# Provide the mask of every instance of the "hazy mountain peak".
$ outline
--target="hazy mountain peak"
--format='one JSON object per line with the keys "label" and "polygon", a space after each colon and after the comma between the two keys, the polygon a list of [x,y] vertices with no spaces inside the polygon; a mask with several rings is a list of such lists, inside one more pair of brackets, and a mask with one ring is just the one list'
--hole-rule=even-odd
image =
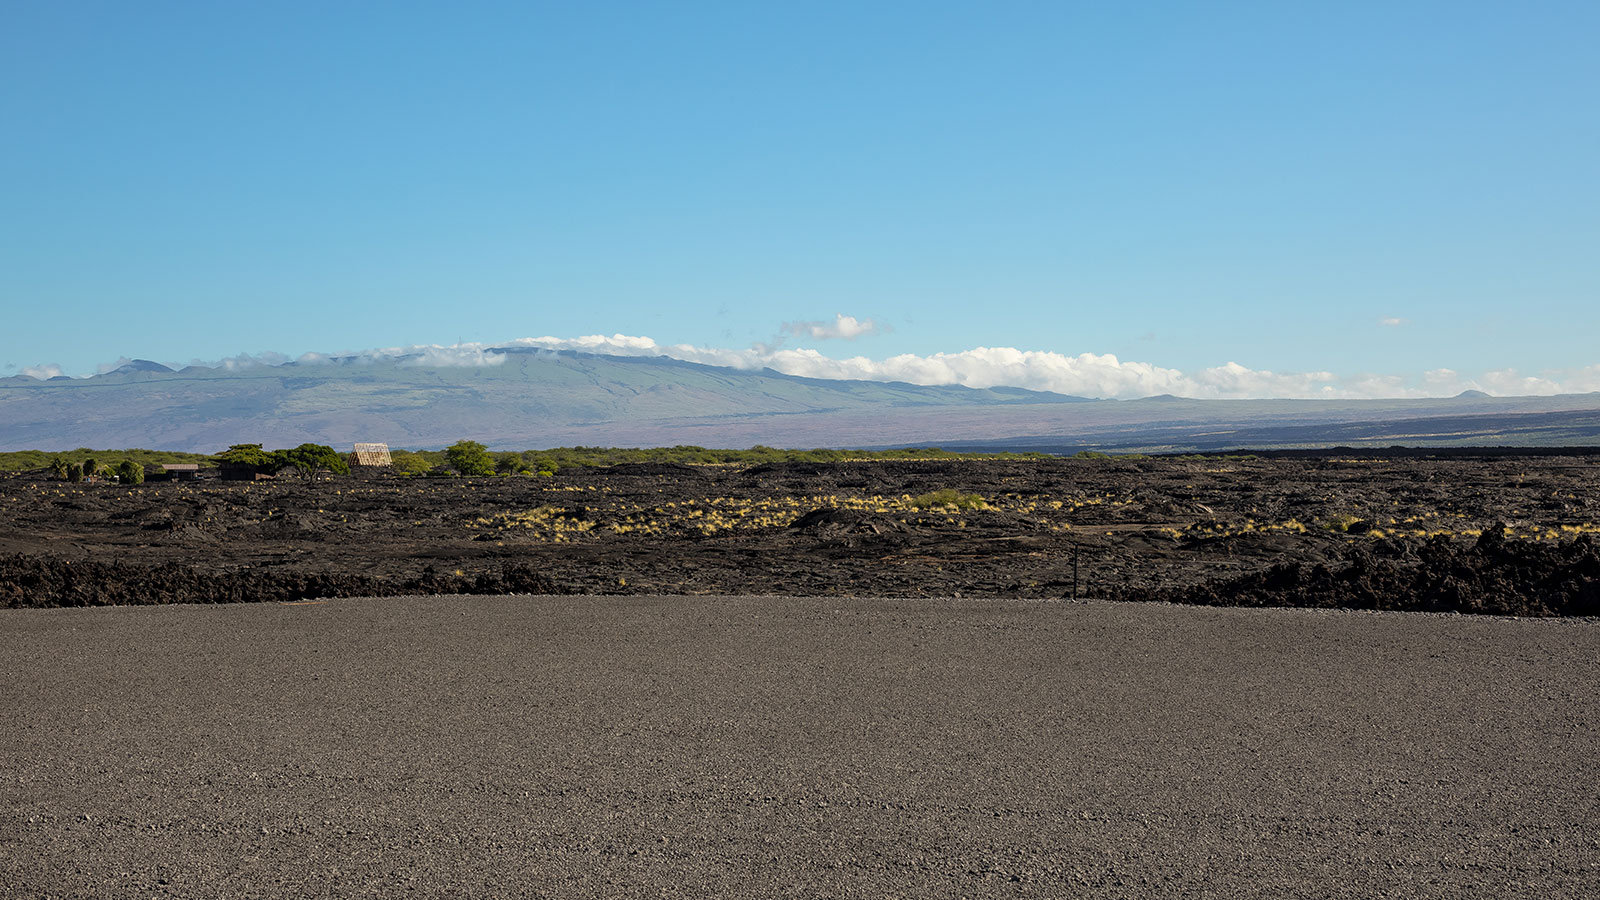
{"label": "hazy mountain peak", "polygon": [[175,370],[163,364],[144,359],[132,359],[116,368],[103,374],[108,375],[122,375],[148,372],[163,373],[173,373]]}

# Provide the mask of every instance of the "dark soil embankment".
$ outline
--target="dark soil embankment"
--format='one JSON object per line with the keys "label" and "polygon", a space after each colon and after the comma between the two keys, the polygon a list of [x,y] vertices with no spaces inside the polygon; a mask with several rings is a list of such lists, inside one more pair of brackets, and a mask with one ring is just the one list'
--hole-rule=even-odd
{"label": "dark soil embankment", "polygon": [[31,556],[0,557],[0,608],[159,605],[181,603],[207,604],[254,602],[289,602],[303,599],[418,594],[557,594],[551,581],[522,566],[506,566],[501,571],[470,576],[439,575],[428,569],[419,577],[406,580],[336,572],[305,573],[258,570],[214,570],[172,563],[147,566]]}
{"label": "dark soil embankment", "polygon": [[1466,548],[1445,539],[1386,541],[1352,547],[1339,565],[1284,563],[1234,578],[1174,590],[1120,594],[1118,600],[1164,600],[1184,604],[1216,606],[1330,608],[1468,613],[1532,617],[1600,615],[1600,555],[1588,535],[1560,544],[1508,541],[1500,530],[1491,530]]}

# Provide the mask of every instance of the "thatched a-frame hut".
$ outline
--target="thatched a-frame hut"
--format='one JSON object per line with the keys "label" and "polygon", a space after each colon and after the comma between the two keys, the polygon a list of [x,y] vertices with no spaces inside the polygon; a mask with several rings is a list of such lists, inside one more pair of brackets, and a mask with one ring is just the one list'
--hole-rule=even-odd
{"label": "thatched a-frame hut", "polygon": [[355,443],[353,451],[349,458],[351,467],[387,467],[393,465],[390,450],[386,443]]}

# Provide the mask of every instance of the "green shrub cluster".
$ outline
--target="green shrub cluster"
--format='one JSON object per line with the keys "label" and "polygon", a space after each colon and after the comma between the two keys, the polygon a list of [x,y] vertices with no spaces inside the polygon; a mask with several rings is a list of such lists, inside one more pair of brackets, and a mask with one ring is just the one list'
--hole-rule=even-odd
{"label": "green shrub cluster", "polygon": [[0,471],[23,471],[45,469],[56,470],[55,464],[58,459],[65,465],[78,464],[81,468],[84,462],[99,459],[123,459],[140,464],[147,472],[153,467],[168,463],[196,463],[206,466],[215,465],[210,455],[167,451],[155,451],[143,449],[95,450],[88,448],[79,448],[71,451],[53,451],[31,450],[0,452]]}
{"label": "green shrub cluster", "polygon": [[[933,447],[868,451],[823,449],[787,450],[758,445],[748,449],[715,449],[689,445],[655,448],[570,447],[536,450],[491,452],[480,442],[465,440],[441,450],[392,450],[392,471],[410,476],[492,475],[552,476],[564,468],[609,466],[630,463],[672,463],[698,465],[752,466],[768,463],[795,462],[826,463],[856,461],[988,459],[1013,460],[1052,458],[1046,453],[964,453]],[[0,472],[51,468],[59,478],[68,479],[71,466],[78,466],[78,479],[88,476],[87,464],[108,475],[119,466],[100,466],[95,456],[115,458],[139,465],[144,473],[168,463],[196,463],[209,468],[225,462],[251,466],[267,474],[294,466],[291,455],[310,466],[316,458],[315,471],[343,473],[343,458],[324,445],[304,444],[292,450],[267,451],[259,444],[234,444],[226,451],[213,455],[135,449],[96,451],[88,448],[56,453],[35,450],[0,453]]]}
{"label": "green shrub cluster", "polygon": [[913,497],[908,505],[916,509],[985,509],[988,505],[982,496],[975,493],[965,493],[952,489],[940,489]]}
{"label": "green shrub cluster", "polygon": [[215,463],[250,468],[260,473],[275,474],[289,469],[306,481],[316,481],[321,474],[349,474],[348,464],[343,456],[329,446],[307,442],[294,448],[265,451],[261,444],[235,444],[213,458]]}
{"label": "green shrub cluster", "polygon": [[410,476],[427,475],[433,468],[435,463],[422,453],[405,450],[393,450],[391,454],[391,470],[399,474]]}
{"label": "green shrub cluster", "polygon": [[1329,532],[1340,533],[1350,533],[1353,528],[1364,521],[1355,515],[1343,514],[1330,517],[1322,521],[1322,527]]}
{"label": "green shrub cluster", "polygon": [[86,458],[81,461],[70,461],[64,456],[58,455],[49,459],[48,468],[56,479],[76,483],[95,478],[114,478],[120,484],[139,484],[145,480],[145,470],[143,465],[130,459],[124,459],[114,466],[101,463],[92,458]]}
{"label": "green shrub cluster", "polygon": [[[748,449],[714,449],[688,445],[658,448],[617,448],[578,446],[540,450],[485,452],[490,470],[482,473],[475,468],[473,474],[550,476],[565,468],[592,466],[599,467],[631,463],[672,463],[696,465],[750,466],[778,462],[840,462],[857,460],[938,459],[1005,459],[1014,460],[1051,458],[1047,453],[962,453],[933,448],[908,448],[877,451],[820,449],[786,450],[758,445]],[[399,450],[391,452],[395,471],[405,474],[443,476],[465,473],[451,461],[451,450],[471,443],[482,449],[478,442],[464,441],[444,450]],[[476,451],[457,450],[457,457],[477,459]]]}

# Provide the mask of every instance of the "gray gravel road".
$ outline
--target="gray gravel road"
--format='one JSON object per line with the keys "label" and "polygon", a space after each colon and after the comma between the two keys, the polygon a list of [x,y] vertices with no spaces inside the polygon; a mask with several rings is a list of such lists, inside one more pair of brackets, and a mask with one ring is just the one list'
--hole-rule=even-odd
{"label": "gray gravel road", "polygon": [[298,605],[6,611],[0,617],[0,895],[7,897],[1273,897],[1600,897],[1600,622],[1067,603],[746,598],[470,598],[346,600]]}

